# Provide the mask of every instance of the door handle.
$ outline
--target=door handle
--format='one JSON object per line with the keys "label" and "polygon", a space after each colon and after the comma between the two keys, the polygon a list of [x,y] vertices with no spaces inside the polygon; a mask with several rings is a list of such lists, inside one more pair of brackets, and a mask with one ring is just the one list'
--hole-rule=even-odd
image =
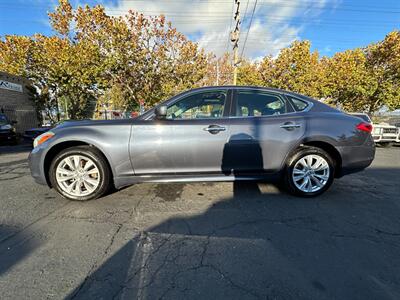
{"label": "door handle", "polygon": [[215,134],[219,132],[227,130],[225,129],[227,128],[217,125],[211,125],[208,127],[202,129],[205,131],[207,131],[213,134]]}
{"label": "door handle", "polygon": [[300,124],[296,124],[291,122],[286,122],[288,123],[285,123],[281,125],[280,124],[280,128],[287,129],[291,129],[300,128],[301,126]]}

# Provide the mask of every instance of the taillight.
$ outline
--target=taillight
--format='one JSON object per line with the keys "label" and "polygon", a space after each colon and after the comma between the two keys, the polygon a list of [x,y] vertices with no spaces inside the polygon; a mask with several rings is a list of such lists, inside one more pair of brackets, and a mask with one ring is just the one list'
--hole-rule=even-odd
{"label": "taillight", "polygon": [[363,122],[361,123],[359,123],[356,127],[358,130],[363,131],[370,133],[371,133],[373,128],[371,124]]}

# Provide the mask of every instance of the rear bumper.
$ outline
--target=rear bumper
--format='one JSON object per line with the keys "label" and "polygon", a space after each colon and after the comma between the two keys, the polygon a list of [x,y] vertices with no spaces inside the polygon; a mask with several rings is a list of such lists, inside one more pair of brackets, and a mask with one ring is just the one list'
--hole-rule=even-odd
{"label": "rear bumper", "polygon": [[342,166],[340,171],[335,175],[338,177],[349,174],[361,171],[366,168],[371,164],[375,157],[375,145],[371,137],[371,139],[367,141],[364,145],[360,146],[351,146],[337,147],[337,148],[341,155],[342,161]]}

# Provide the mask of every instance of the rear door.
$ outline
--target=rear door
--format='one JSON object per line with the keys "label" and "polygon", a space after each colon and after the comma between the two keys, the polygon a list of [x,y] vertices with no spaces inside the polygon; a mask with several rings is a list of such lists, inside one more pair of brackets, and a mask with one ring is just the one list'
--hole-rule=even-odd
{"label": "rear door", "polygon": [[271,92],[260,89],[236,89],[233,104],[233,117],[231,121],[230,132],[231,134],[226,153],[224,168],[226,173],[230,171],[237,174],[246,173],[254,173],[276,171],[280,169],[285,159],[288,152],[297,144],[304,134],[305,130],[305,120],[303,112],[296,112],[286,97],[277,92]]}
{"label": "rear door", "polygon": [[131,159],[136,175],[174,174],[181,175],[208,173],[207,174],[221,173],[221,167],[224,147],[229,138],[230,127],[228,118],[230,109],[231,93],[228,89],[210,89],[202,91],[198,91],[188,94],[168,105],[167,120],[153,120],[143,121],[132,127],[132,136],[130,144]]}

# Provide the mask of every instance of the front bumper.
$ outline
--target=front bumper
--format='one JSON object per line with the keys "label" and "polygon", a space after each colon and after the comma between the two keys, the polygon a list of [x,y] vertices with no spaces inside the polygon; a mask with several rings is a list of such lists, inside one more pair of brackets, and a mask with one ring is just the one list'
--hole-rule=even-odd
{"label": "front bumper", "polygon": [[44,185],[48,185],[47,179],[45,174],[44,167],[45,152],[44,149],[39,146],[39,147],[34,148],[29,155],[28,160],[31,175],[37,183]]}
{"label": "front bumper", "polygon": [[373,135],[373,138],[376,143],[380,143],[380,142],[384,143],[389,142],[396,142],[397,136],[395,135]]}

